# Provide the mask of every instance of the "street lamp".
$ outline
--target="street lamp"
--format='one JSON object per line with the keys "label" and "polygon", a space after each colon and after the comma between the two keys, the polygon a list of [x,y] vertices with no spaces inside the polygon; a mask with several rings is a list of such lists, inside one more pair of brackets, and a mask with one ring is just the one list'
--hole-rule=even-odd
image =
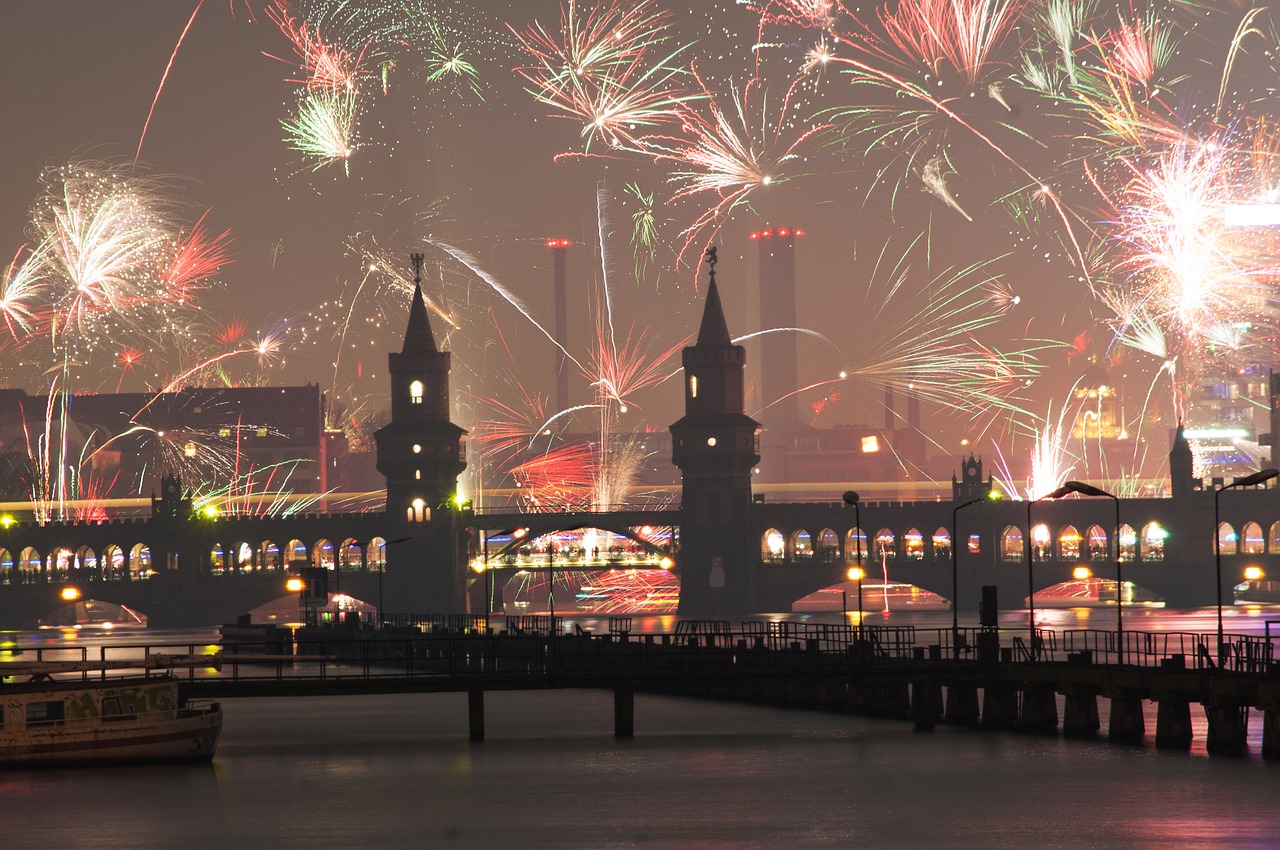
{"label": "street lamp", "polygon": [[952,579],[952,596],[951,600],[952,612],[952,634],[953,656],[959,658],[958,627],[958,557],[957,514],[960,509],[985,501],[990,497],[990,491],[983,496],[973,499],[956,506],[953,510],[953,518],[951,526],[951,557]]}
{"label": "street lamp", "polygon": [[1111,498],[1114,502],[1115,514],[1114,535],[1117,603],[1117,643],[1119,663],[1123,665],[1125,659],[1123,629],[1123,595],[1122,562],[1120,543],[1120,518],[1119,497],[1092,485],[1077,481],[1067,481],[1064,486],[1068,491],[1088,496]]}
{"label": "street lamp", "polygon": [[862,580],[865,575],[862,564],[863,541],[865,537],[865,533],[861,526],[860,517],[860,498],[858,492],[850,490],[845,492],[842,496],[844,503],[852,506],[855,511],[855,532],[854,539],[857,567],[848,570],[848,578],[858,581],[858,639],[862,638]]}
{"label": "street lamp", "polygon": [[1280,476],[1280,469],[1264,469],[1234,481],[1215,490],[1214,507],[1215,505],[1213,535],[1215,556],[1216,578],[1218,663],[1220,667],[1224,642],[1222,585],[1222,577],[1220,543],[1219,497],[1222,491],[1233,488],[1255,486]]}
{"label": "street lamp", "polygon": [[492,566],[489,559],[488,543],[491,536],[504,537],[510,535],[513,539],[499,550],[499,554],[529,533],[527,527],[512,527],[491,534],[481,529],[481,534],[483,557],[483,571],[486,579],[485,590],[485,625],[486,633],[489,629],[492,610],[492,600],[494,589],[492,574]]}
{"label": "street lamp", "polygon": [[[383,593],[383,579],[386,569],[386,559],[385,554],[380,563],[378,587],[379,605],[378,604],[379,626],[384,622]],[[388,547],[410,541],[412,538],[409,536],[405,536],[386,541],[386,547]]]}
{"label": "street lamp", "polygon": [[1028,576],[1029,594],[1028,598],[1029,614],[1029,650],[1031,659],[1034,660],[1037,654],[1036,649],[1036,641],[1034,595],[1033,560],[1032,537],[1033,531],[1031,513],[1032,505],[1042,500],[1049,499],[1057,499],[1075,490],[1065,485],[1041,497],[1027,501],[1027,528],[1025,540],[1025,548],[1028,565]]}
{"label": "street lamp", "polygon": [[856,566],[850,568],[847,572],[847,577],[851,580],[855,580],[857,584],[858,612],[858,630],[857,635],[859,642],[862,638],[863,610],[863,605],[862,582],[865,576],[865,571],[860,567]]}

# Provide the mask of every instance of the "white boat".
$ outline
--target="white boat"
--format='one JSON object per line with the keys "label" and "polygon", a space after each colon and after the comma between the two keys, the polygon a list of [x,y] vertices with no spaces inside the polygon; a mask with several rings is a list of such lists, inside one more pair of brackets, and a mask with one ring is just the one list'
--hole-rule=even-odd
{"label": "white boat", "polygon": [[[163,762],[207,762],[213,758],[222,726],[222,714],[218,702],[185,700],[180,680],[167,668],[221,664],[214,656],[198,656],[202,661],[186,663],[182,658],[149,656],[144,661],[114,662],[15,662],[0,664],[0,767]],[[108,670],[130,673],[113,678],[102,678]],[[55,675],[78,674],[75,680],[56,680]]]}

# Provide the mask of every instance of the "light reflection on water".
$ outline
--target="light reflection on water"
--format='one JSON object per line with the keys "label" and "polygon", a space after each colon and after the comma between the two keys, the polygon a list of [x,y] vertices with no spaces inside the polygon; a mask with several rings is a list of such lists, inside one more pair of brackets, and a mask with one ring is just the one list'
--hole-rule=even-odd
{"label": "light reflection on water", "polygon": [[487,693],[485,743],[467,742],[467,702],[464,694],[225,700],[226,728],[215,763],[211,766],[58,770],[0,773],[6,843],[14,847],[185,848],[475,847],[512,848],[780,848],[784,847],[1133,848],[1273,847],[1280,828],[1280,789],[1273,766],[1256,759],[1223,760],[1043,737],[942,727],[932,734],[914,733],[910,723],[648,695],[636,697],[636,739],[618,742],[611,736],[612,698],[606,691]]}

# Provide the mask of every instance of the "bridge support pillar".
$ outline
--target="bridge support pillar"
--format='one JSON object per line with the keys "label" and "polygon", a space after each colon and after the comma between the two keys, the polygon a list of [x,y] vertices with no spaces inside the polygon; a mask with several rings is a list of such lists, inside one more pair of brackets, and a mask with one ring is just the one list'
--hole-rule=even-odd
{"label": "bridge support pillar", "polygon": [[469,737],[471,741],[483,741],[485,736],[484,701],[484,691],[479,689],[468,690]]}
{"label": "bridge support pillar", "polygon": [[614,731],[615,737],[628,739],[634,737],[634,689],[629,687],[614,687]]}
{"label": "bridge support pillar", "polygon": [[1245,753],[1247,748],[1247,733],[1248,707],[1240,705],[1232,700],[1218,698],[1205,705],[1208,722],[1206,747],[1209,754],[1240,755]]}
{"label": "bridge support pillar", "polygon": [[1266,709],[1263,715],[1262,756],[1267,759],[1280,759],[1280,710],[1274,709]]}
{"label": "bridge support pillar", "polygon": [[1155,741],[1157,748],[1188,750],[1192,741],[1192,733],[1190,704],[1187,699],[1169,696],[1158,699],[1156,733]]}
{"label": "bridge support pillar", "polygon": [[1057,694],[1053,687],[1029,686],[1023,689],[1018,726],[1022,731],[1037,732],[1051,732],[1056,730],[1058,723]]}
{"label": "bridge support pillar", "polygon": [[966,683],[962,684],[951,683],[947,688],[944,720],[949,723],[965,725],[978,725],[980,718],[978,690],[975,685]]}
{"label": "bridge support pillar", "polygon": [[1113,694],[1110,699],[1108,740],[1118,743],[1140,744],[1145,736],[1145,722],[1141,698],[1124,694]]}
{"label": "bridge support pillar", "polygon": [[1065,694],[1063,716],[1063,734],[1070,737],[1085,738],[1094,737],[1100,728],[1100,721],[1096,694],[1090,690],[1080,690],[1072,689]]}
{"label": "bridge support pillar", "polygon": [[1018,708],[1017,691],[1011,684],[1002,683],[989,683],[983,690],[982,726],[993,728],[1011,728],[1016,724],[1018,717]]}
{"label": "bridge support pillar", "polygon": [[911,715],[917,731],[933,731],[936,726],[942,703],[942,694],[940,682],[932,681],[917,681],[911,685]]}
{"label": "bridge support pillar", "polygon": [[908,683],[883,682],[875,684],[872,710],[874,714],[882,716],[903,718],[911,716],[911,702]]}

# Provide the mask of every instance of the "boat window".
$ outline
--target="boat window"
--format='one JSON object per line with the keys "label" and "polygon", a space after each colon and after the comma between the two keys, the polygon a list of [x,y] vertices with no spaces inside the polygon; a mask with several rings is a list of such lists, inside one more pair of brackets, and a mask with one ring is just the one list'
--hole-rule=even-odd
{"label": "boat window", "polygon": [[26,718],[28,726],[41,725],[51,725],[61,723],[64,717],[64,704],[62,700],[29,702],[26,707]]}

